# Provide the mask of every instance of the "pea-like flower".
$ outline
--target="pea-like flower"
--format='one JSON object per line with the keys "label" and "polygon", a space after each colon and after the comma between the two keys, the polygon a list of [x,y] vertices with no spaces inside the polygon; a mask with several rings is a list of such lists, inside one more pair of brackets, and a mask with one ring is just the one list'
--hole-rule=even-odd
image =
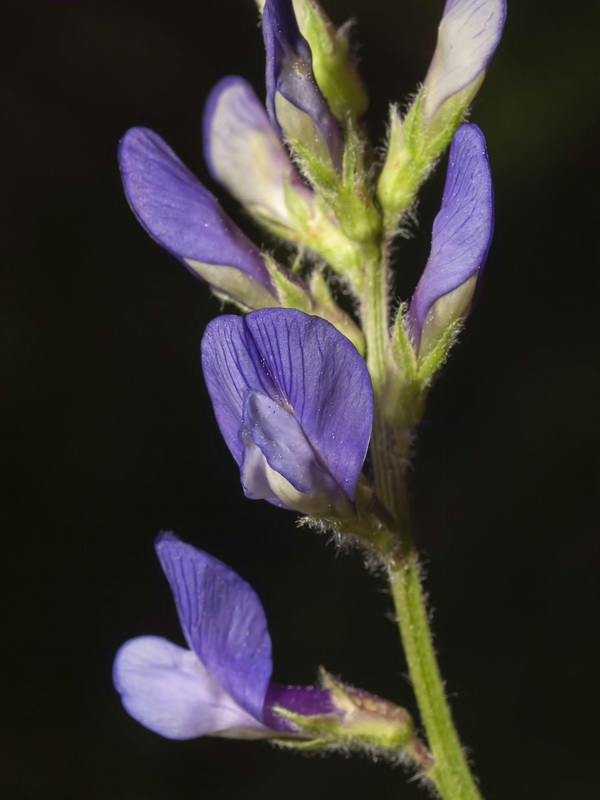
{"label": "pea-like flower", "polygon": [[299,729],[275,711],[274,706],[301,715],[336,715],[328,691],[309,687],[287,687],[271,683],[272,667],[271,641],[263,608],[255,592],[243,579],[217,559],[184,543],[172,534],[161,534],[156,540],[156,552],[172,590],[179,618],[189,649],[182,648],[161,637],[145,636],[129,640],[118,650],[113,669],[113,681],[129,714],[147,728],[168,738],[181,740],[210,735],[232,738],[255,738],[292,735]]}
{"label": "pea-like flower", "polygon": [[492,181],[485,139],[479,127],[473,124],[464,124],[456,132],[449,152],[449,163],[441,208],[434,221],[430,256],[411,300],[407,317],[408,329],[418,355],[425,355],[437,342],[449,326],[463,318],[468,312],[489,251],[494,228],[494,205]]}
{"label": "pea-like flower", "polygon": [[447,0],[438,32],[437,46],[424,85],[423,113],[428,124],[447,100],[470,87],[469,97],[463,98],[461,106],[466,107],[475,94],[489,62],[499,44],[506,16],[506,0]]}
{"label": "pea-like flower", "polygon": [[264,108],[249,83],[240,77],[231,76],[220,81],[213,89],[206,103],[203,121],[203,135],[205,160],[212,176],[229,190],[234,197],[252,213],[261,219],[295,229],[295,222],[290,213],[285,194],[291,192],[308,207],[312,206],[313,194],[302,182]]}
{"label": "pea-like flower", "polygon": [[220,429],[231,452],[240,467],[241,479],[246,497],[264,500],[308,514],[343,515],[349,511],[370,438],[373,410],[373,390],[365,362],[352,343],[324,319],[290,309],[263,309],[244,317],[222,315],[208,324],[202,342],[202,363],[206,382]]}
{"label": "pea-like flower", "polygon": [[119,158],[124,187],[129,202],[140,223],[152,237],[196,275],[204,279],[216,290],[249,308],[258,308],[275,305],[278,301],[263,256],[260,251],[227,216],[216,199],[185,166],[167,144],[154,132],[145,128],[138,127],[128,130],[119,146]]}
{"label": "pea-like flower", "polygon": [[318,87],[313,71],[311,50],[306,40],[301,34],[295,14],[292,0],[266,0],[263,10],[262,27],[266,53],[267,70],[266,75],[267,92],[266,105],[270,119],[282,136],[311,156],[339,171],[341,167],[344,141],[339,124]]}

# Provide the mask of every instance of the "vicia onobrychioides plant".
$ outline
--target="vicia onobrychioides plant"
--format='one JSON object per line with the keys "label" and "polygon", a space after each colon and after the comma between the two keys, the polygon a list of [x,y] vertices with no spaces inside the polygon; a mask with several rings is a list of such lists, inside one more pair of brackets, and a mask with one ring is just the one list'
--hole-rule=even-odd
{"label": "vicia onobrychioides plant", "polygon": [[[427,394],[477,296],[493,232],[493,190],[485,139],[478,126],[463,122],[501,37],[506,11],[504,0],[446,0],[431,65],[406,112],[391,106],[387,143],[379,159],[361,121],[369,102],[349,46],[347,25],[337,30],[315,0],[267,0],[258,3],[266,54],[266,93],[264,105],[244,77],[230,76],[220,81],[207,98],[203,124],[204,155],[210,173],[269,234],[262,245],[249,240],[158,134],[144,128],[129,129],[120,144],[119,158],[125,191],[133,211],[148,233],[238,312],[213,319],[202,338],[202,368],[218,425],[239,470],[243,494],[299,513],[306,524],[333,531],[337,540],[361,547],[388,578],[424,733],[420,737],[407,711],[364,690],[349,688],[322,670],[317,687],[289,687],[272,684],[271,644],[261,603],[245,581],[214,558],[166,533],[157,538],[156,551],[170,584],[188,649],[150,635],[126,642],[115,659],[114,682],[129,713],[146,727],[172,739],[208,736],[269,738],[292,748],[337,748],[384,752],[402,760],[444,799],[480,797],[453,723],[432,644],[417,558],[410,533],[405,474],[416,426],[422,417]],[[405,230],[421,185],[449,144],[449,158],[441,208],[433,223],[430,255],[411,298],[403,302],[393,295],[390,244],[402,225]],[[289,263],[280,263],[266,246],[276,238],[288,243]]]}

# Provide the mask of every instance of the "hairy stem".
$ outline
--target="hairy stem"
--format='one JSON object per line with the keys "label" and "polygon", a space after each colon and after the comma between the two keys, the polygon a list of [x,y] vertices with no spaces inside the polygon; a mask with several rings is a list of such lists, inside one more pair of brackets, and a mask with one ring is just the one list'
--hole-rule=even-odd
{"label": "hairy stem", "polygon": [[424,771],[444,800],[482,800],[461,746],[452,718],[434,650],[416,552],[410,535],[405,470],[409,437],[388,425],[381,411],[386,388],[386,378],[389,353],[389,310],[386,255],[382,247],[365,258],[365,276],[361,313],[367,345],[367,362],[373,382],[376,409],[371,445],[372,460],[377,494],[395,521],[395,535],[382,551],[387,569],[404,649],[419,709],[433,758],[433,764]]}

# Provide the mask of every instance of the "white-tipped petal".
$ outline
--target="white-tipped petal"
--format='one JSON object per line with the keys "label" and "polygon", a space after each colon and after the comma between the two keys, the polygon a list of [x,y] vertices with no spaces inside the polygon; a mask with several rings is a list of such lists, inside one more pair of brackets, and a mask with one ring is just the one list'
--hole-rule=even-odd
{"label": "white-tipped petal", "polygon": [[231,77],[222,80],[216,85],[208,99],[204,116],[204,145],[206,161],[213,176],[242,204],[252,213],[274,219],[287,225],[293,226],[285,197],[286,184],[310,201],[313,193],[303,185],[264,109],[250,85],[243,78]]}
{"label": "white-tipped petal", "polygon": [[447,0],[442,20],[439,27],[437,45],[424,85],[423,112],[428,123],[445,101],[474,82],[486,68],[500,40],[506,16],[506,0]]}

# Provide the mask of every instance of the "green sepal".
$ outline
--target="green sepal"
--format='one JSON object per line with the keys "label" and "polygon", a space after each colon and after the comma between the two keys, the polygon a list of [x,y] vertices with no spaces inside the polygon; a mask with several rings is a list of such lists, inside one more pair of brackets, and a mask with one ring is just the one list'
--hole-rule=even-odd
{"label": "green sepal", "polygon": [[313,314],[322,317],[331,323],[352,342],[360,354],[364,357],[366,352],[366,343],[364,334],[348,314],[341,309],[332,296],[324,274],[323,268],[314,271],[310,279],[309,284],[313,302]]}
{"label": "green sepal", "polygon": [[230,266],[210,264],[191,259],[185,259],[186,264],[201,277],[208,282],[215,293],[226,300],[246,310],[252,310],[274,306],[276,298],[264,285],[241,270]]}
{"label": "green sepal", "polygon": [[286,748],[303,751],[312,751],[321,750],[331,746],[331,741],[324,739],[312,739],[308,740],[304,739],[291,738],[273,738],[269,741],[275,745]]}
{"label": "green sepal", "polygon": [[428,386],[435,375],[444,364],[462,326],[462,320],[458,319],[451,323],[444,331],[438,339],[436,343],[423,357],[419,357],[418,375],[418,379],[422,387]]}
{"label": "green sepal", "polygon": [[318,87],[327,101],[333,113],[343,123],[347,117],[358,118],[363,115],[368,106],[368,97],[350,53],[349,38],[350,25],[347,23],[337,31],[316,0],[294,0],[294,8],[300,30],[311,49],[313,70]]}
{"label": "green sepal", "polygon": [[402,304],[398,309],[393,327],[391,339],[391,352],[392,358],[389,364],[386,383],[382,401],[382,410],[386,422],[397,431],[402,431],[406,440],[406,451],[410,448],[411,431],[420,420],[424,409],[425,396],[420,378],[418,357],[404,324],[404,318],[407,308],[406,304]]}
{"label": "green sepal", "polygon": [[402,215],[413,205],[420,186],[427,177],[435,163],[450,143],[484,77],[484,72],[476,80],[446,101],[430,121],[426,121],[423,111],[423,91],[419,92],[403,121],[394,105],[390,110],[390,124],[387,154],[378,182],[377,196],[384,213],[386,232],[393,234]]}
{"label": "green sepal", "polygon": [[280,267],[277,263],[267,256],[265,256],[265,262],[271,278],[275,286],[280,306],[286,308],[292,308],[300,310],[306,313],[312,313],[312,304],[311,299],[307,291],[299,280],[293,277],[291,273]]}
{"label": "green sepal", "polygon": [[404,318],[407,308],[407,304],[402,304],[399,308],[396,315],[392,332],[391,341],[392,354],[395,362],[402,373],[407,379],[412,380],[416,378],[418,370],[416,353],[404,324]]}
{"label": "green sepal", "polygon": [[300,169],[306,176],[313,188],[328,200],[334,200],[340,185],[340,178],[329,156],[322,158],[313,150],[308,148],[299,140],[288,135],[287,140],[298,160]]}
{"label": "green sepal", "polygon": [[330,293],[322,270],[316,270],[310,280],[309,290],[303,282],[296,278],[287,270],[281,267],[269,257],[265,255],[265,262],[277,293],[277,299],[273,299],[272,305],[297,309],[309,314],[323,318],[332,324],[345,336],[349,339],[363,356],[366,350],[364,335],[348,314],[343,311],[334,300]]}
{"label": "green sepal", "polygon": [[424,353],[416,352],[406,331],[403,318],[406,311],[406,305],[402,305],[398,311],[393,329],[391,341],[392,363],[388,372],[382,407],[385,419],[395,430],[411,431],[421,419],[423,413],[428,391],[435,376],[443,365],[462,325],[462,318],[453,320],[437,337],[434,344]]}
{"label": "green sepal", "polygon": [[249,206],[245,208],[259,224],[283,240],[296,244],[304,244],[304,232],[314,214],[315,200],[311,193],[304,194],[297,191],[291,183],[288,177],[284,175],[283,179],[284,191],[284,198],[289,216],[289,221],[264,212],[260,206]]}
{"label": "green sepal", "polygon": [[415,738],[414,724],[408,711],[390,702],[364,691],[354,689],[339,682],[321,668],[321,681],[323,688],[329,692],[334,711],[329,714],[306,716],[295,713],[279,707],[273,708],[277,713],[297,726],[301,735],[306,736],[311,740],[309,745],[318,742],[320,747],[324,744],[374,748],[394,752],[411,749]]}
{"label": "green sepal", "polygon": [[439,155],[448,145],[466,113],[471,103],[485,79],[485,71],[482,71],[474,80],[460,91],[448,98],[426,124],[428,140],[427,146],[430,153]]}
{"label": "green sepal", "polygon": [[337,192],[329,201],[342,229],[349,239],[361,245],[370,244],[378,240],[382,226],[381,214],[373,201],[368,172],[365,162],[365,144],[360,131],[355,125],[349,123],[346,133],[342,170],[342,180]]}
{"label": "green sepal", "polygon": [[419,95],[404,120],[400,117],[397,107],[391,106],[390,115],[388,147],[385,161],[378,180],[377,196],[384,213],[385,230],[389,233],[395,232],[399,219],[413,204],[419,187],[427,176],[433,164],[433,160],[424,147],[426,135],[421,105],[421,97]]}
{"label": "green sepal", "polygon": [[350,279],[354,286],[360,281],[362,266],[360,254],[353,243],[340,228],[331,210],[323,199],[316,195],[313,202],[309,203],[286,183],[284,189],[286,205],[294,224],[294,231],[270,224],[263,223],[279,236],[312,251],[325,259],[336,272]]}

